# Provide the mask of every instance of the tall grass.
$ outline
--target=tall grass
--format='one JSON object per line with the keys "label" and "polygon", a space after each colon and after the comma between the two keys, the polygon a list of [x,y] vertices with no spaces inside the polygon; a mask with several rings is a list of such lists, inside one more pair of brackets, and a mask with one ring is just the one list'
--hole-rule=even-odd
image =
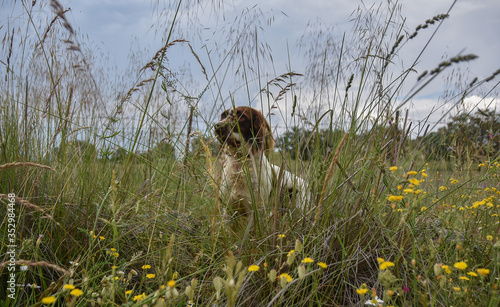
{"label": "tall grass", "polygon": [[[16,300],[1,295],[2,304],[9,306],[42,305],[53,299],[60,305],[77,306],[187,306],[315,306],[362,305],[368,300],[383,299],[382,305],[497,305],[500,299],[498,291],[498,168],[497,157],[489,157],[480,165],[470,164],[462,171],[421,155],[425,143],[413,141],[412,135],[425,135],[429,125],[414,126],[404,110],[414,97],[447,69],[473,60],[473,55],[460,55],[438,64],[412,82],[413,75],[429,41],[418,41],[420,31],[437,31],[448,15],[437,15],[410,32],[399,15],[400,5],[383,5],[354,13],[353,30],[338,40],[313,29],[299,42],[309,64],[303,75],[291,70],[269,77],[273,62],[267,43],[260,40],[258,26],[268,16],[258,11],[244,11],[222,34],[228,43],[216,50],[198,49],[176,34],[175,26],[190,19],[196,4],[179,2],[172,8],[163,48],[132,69],[139,72],[135,84],[118,84],[107,79],[90,45],[68,21],[67,12],[57,0],[51,0],[52,18],[47,24],[26,1],[19,2],[28,21],[21,38],[7,30],[5,78],[1,82],[0,156],[1,240],[2,290],[7,283],[8,247],[7,225],[9,193],[15,193]],[[273,116],[276,137],[296,126],[310,131],[303,142],[309,144],[309,160],[292,159],[286,151],[275,151],[269,159],[308,180],[312,197],[302,211],[278,212],[282,204],[273,196],[263,209],[255,210],[255,226],[249,231],[234,231],[217,195],[219,183],[216,174],[217,145],[209,129],[221,110],[235,104],[250,104]],[[183,79],[166,57],[173,48],[187,49],[203,76],[203,82]],[[459,103],[461,98],[481,86],[496,88],[490,77],[468,84],[447,102]],[[420,44],[422,52],[407,66],[395,65],[402,48]],[[237,81],[229,96],[225,91],[234,75]],[[214,13],[220,9],[219,3],[213,3]]]}

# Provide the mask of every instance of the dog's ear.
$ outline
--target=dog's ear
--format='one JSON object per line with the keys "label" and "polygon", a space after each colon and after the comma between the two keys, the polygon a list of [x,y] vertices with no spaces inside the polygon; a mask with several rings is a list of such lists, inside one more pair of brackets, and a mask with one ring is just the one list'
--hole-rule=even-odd
{"label": "dog's ear", "polygon": [[262,113],[252,108],[252,125],[254,137],[254,146],[257,146],[259,151],[267,151],[273,148],[275,144],[270,126],[269,124],[262,114]]}

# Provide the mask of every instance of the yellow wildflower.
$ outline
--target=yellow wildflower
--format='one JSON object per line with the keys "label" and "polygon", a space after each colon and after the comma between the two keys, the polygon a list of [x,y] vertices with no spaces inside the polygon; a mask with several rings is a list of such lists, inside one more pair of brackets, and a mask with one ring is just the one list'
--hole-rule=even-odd
{"label": "yellow wildflower", "polygon": [[421,206],[421,211],[424,211],[428,208],[424,206],[422,208]]}
{"label": "yellow wildflower", "polygon": [[132,290],[128,290],[124,292],[126,293],[124,294],[128,295],[132,293],[134,291]]}
{"label": "yellow wildflower", "polygon": [[415,175],[419,172],[413,171],[409,171],[407,174],[411,176],[414,175]]}
{"label": "yellow wildflower", "polygon": [[174,288],[176,284],[177,283],[173,280],[171,280],[167,282],[167,286],[170,288]]}
{"label": "yellow wildflower", "polygon": [[461,288],[459,287],[453,287],[454,290],[458,292],[462,291],[461,290]]}
{"label": "yellow wildflower", "polygon": [[467,280],[467,281],[470,279],[465,276],[460,276],[459,279],[462,280]]}
{"label": "yellow wildflower", "polygon": [[146,298],[146,297],[145,293],[142,293],[142,294],[135,296],[132,298],[133,301],[142,300]]}
{"label": "yellow wildflower", "polygon": [[305,263],[311,263],[315,261],[311,258],[309,257],[308,257],[305,258],[300,262]]}
{"label": "yellow wildflower", "polygon": [[420,185],[420,181],[418,179],[414,178],[410,178],[408,181],[412,184],[416,186]]}
{"label": "yellow wildflower", "polygon": [[394,263],[389,261],[386,261],[380,264],[380,269],[383,270],[384,270],[390,267],[395,266],[395,264]]}
{"label": "yellow wildflower", "polygon": [[477,273],[482,276],[485,276],[489,274],[490,272],[490,270],[489,269],[479,268],[475,270],[477,271]]}
{"label": "yellow wildflower", "polygon": [[462,262],[456,262],[454,265],[454,267],[460,270],[465,270],[467,268],[467,264],[465,262],[461,261]]}
{"label": "yellow wildflower", "polygon": [[324,269],[328,268],[327,267],[327,264],[323,262],[318,262],[317,265]]}
{"label": "yellow wildflower", "polygon": [[493,236],[489,235],[487,235],[486,238],[488,241],[492,241],[493,240]]}
{"label": "yellow wildflower", "polygon": [[75,289],[75,286],[70,284],[66,284],[62,287],[67,290],[71,290]]}
{"label": "yellow wildflower", "polygon": [[399,196],[391,195],[386,199],[389,201],[399,201],[403,199],[405,197],[403,196]]}
{"label": "yellow wildflower", "polygon": [[367,285],[366,284],[362,284],[359,289],[356,289],[356,292],[361,295],[363,295],[367,293],[368,291]]}
{"label": "yellow wildflower", "polygon": [[155,274],[148,274],[147,273],[146,278],[150,279],[155,278]]}
{"label": "yellow wildflower", "polygon": [[252,265],[248,267],[248,271],[250,272],[254,272],[259,270],[260,267],[257,265]]}
{"label": "yellow wildflower", "polygon": [[285,234],[278,234],[278,238],[285,238]]}
{"label": "yellow wildflower", "polygon": [[467,274],[470,276],[475,277],[479,276],[474,272],[468,272]]}
{"label": "yellow wildflower", "polygon": [[82,295],[83,293],[83,291],[79,289],[75,289],[73,290],[69,293],[73,296],[78,297]]}
{"label": "yellow wildflower", "polygon": [[150,265],[146,264],[147,265],[143,265],[142,268],[143,269],[149,269],[152,267]]}
{"label": "yellow wildflower", "polygon": [[396,171],[397,171],[398,167],[396,166],[392,166],[388,169],[393,172]]}
{"label": "yellow wildflower", "polygon": [[442,269],[445,270],[446,273],[449,274],[451,273],[451,270],[448,265],[442,265]]}
{"label": "yellow wildflower", "polygon": [[363,295],[367,293],[368,291],[369,290],[365,288],[363,289],[356,289],[356,292],[361,295]]}
{"label": "yellow wildflower", "polygon": [[53,296],[48,296],[50,297],[45,297],[40,301],[44,304],[53,304],[56,300],[57,299]]}

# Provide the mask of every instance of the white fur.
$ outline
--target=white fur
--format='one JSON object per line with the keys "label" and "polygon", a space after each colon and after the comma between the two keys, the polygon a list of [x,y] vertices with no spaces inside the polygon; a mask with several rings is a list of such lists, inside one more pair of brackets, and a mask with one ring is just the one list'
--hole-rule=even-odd
{"label": "white fur", "polygon": [[278,188],[285,190],[295,190],[294,198],[296,207],[303,208],[309,199],[308,185],[302,178],[298,177],[276,165],[271,164],[263,152],[259,152],[255,154],[249,153],[245,159],[237,158],[227,149],[221,153],[219,160],[222,166],[222,176],[219,194],[223,202],[231,206],[233,210],[240,214],[246,215],[254,210],[254,206],[258,208],[269,209],[267,205],[272,195],[277,192]]}
{"label": "white fur", "polygon": [[273,180],[272,166],[262,152],[255,155],[250,153],[246,159],[238,159],[231,154],[229,150],[224,150],[220,159],[222,166],[222,177],[219,194],[224,203],[231,204],[234,210],[241,214],[245,214],[251,212],[253,208],[252,204],[264,204],[269,200],[269,196],[271,192]]}

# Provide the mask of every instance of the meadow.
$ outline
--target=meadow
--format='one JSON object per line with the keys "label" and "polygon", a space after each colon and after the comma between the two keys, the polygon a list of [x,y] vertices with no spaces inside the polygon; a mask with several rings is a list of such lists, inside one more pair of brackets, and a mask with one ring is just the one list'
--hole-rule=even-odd
{"label": "meadow", "polygon": [[[413,124],[408,118],[407,106],[435,79],[450,71],[459,80],[455,67],[473,64],[474,54],[451,56],[427,70],[418,67],[419,57],[400,68],[397,53],[416,41],[423,53],[432,36],[419,43],[420,33],[436,31],[449,15],[431,16],[415,29],[409,29],[398,16],[398,4],[361,12],[353,18],[353,32],[343,36],[332,47],[322,35],[312,42],[302,42],[312,64],[303,72],[287,71],[270,77],[250,68],[265,66],[268,57],[252,27],[241,25],[229,50],[221,51],[229,62],[216,67],[172,30],[185,7],[176,4],[162,49],[148,55],[148,60],[128,69],[139,75],[135,82],[109,80],[99,66],[101,60],[65,16],[67,12],[58,1],[52,0],[50,13],[40,26],[29,3],[22,1],[27,22],[26,31],[9,32],[3,42],[5,71],[0,93],[0,241],[0,305],[5,306],[454,306],[499,306],[500,298],[498,286],[499,266],[500,162],[496,151],[487,150],[497,138],[465,146],[444,156],[432,155],[435,146],[458,148],[467,137],[457,134],[445,139],[429,136],[433,125],[425,123]],[[279,199],[271,197],[264,209],[255,212],[255,226],[247,233],[228,227],[224,204],[218,199],[218,182],[215,174],[218,145],[210,128],[224,106],[252,104],[266,115],[273,112],[292,119],[280,123],[282,130],[275,133],[276,140],[296,126],[308,132],[295,139],[293,132],[285,145],[281,141],[269,160],[304,178],[309,183],[312,198],[301,212],[277,212]],[[168,51],[179,46],[187,47],[205,78],[198,92],[190,92],[168,60]],[[492,69],[491,75],[481,79],[465,80],[443,99],[458,106],[466,96],[478,90],[489,93],[498,85],[498,70]],[[236,103],[224,90],[220,71],[235,65],[243,93],[258,83],[258,98]],[[309,75],[313,95],[296,83],[303,75]],[[14,291],[9,293],[11,272],[15,275]],[[239,53],[252,57],[249,62],[237,57]]]}

